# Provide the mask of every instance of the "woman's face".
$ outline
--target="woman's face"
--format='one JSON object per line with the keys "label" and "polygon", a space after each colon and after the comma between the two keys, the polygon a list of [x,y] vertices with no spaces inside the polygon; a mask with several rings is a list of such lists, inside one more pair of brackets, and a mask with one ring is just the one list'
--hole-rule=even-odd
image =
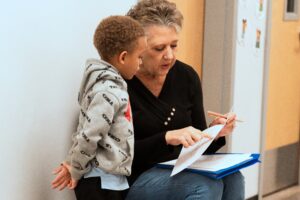
{"label": "woman's face", "polygon": [[166,76],[169,71],[174,64],[176,60],[176,55],[178,39],[178,34],[174,27],[162,26],[157,25],[153,25],[145,28],[147,36],[147,48],[144,52],[142,56],[142,64],[138,73],[146,75],[150,75],[154,77],[161,76]]}

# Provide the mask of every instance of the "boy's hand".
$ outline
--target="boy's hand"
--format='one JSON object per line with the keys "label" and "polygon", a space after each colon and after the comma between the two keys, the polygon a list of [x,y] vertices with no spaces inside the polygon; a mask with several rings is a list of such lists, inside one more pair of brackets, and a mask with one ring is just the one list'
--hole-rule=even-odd
{"label": "boy's hand", "polygon": [[68,185],[69,190],[70,189],[73,189],[77,186],[78,182],[78,181],[72,178],[71,179],[71,180]]}
{"label": "boy's hand", "polygon": [[[70,176],[71,180],[69,181],[68,185],[67,185],[69,189],[73,189],[77,186],[78,182],[78,181],[74,179]],[[68,172],[70,172],[71,168],[71,166],[66,163],[63,163],[63,166],[68,169]]]}
{"label": "boy's hand", "polygon": [[[57,175],[55,179],[53,180],[51,184],[53,189],[57,189],[62,190],[67,186],[71,189],[69,186],[74,186],[74,184],[72,182],[71,176],[69,170],[71,168],[68,168],[64,165],[66,164],[63,164],[57,168],[53,171],[53,174]],[[76,187],[76,186],[72,188],[72,189]]]}

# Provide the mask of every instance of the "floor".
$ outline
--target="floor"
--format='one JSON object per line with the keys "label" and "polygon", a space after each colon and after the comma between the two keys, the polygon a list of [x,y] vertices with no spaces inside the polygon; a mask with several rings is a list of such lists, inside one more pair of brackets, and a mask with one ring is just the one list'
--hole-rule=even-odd
{"label": "floor", "polygon": [[291,187],[284,190],[268,196],[263,198],[263,200],[300,200],[300,186],[293,186],[295,187]]}

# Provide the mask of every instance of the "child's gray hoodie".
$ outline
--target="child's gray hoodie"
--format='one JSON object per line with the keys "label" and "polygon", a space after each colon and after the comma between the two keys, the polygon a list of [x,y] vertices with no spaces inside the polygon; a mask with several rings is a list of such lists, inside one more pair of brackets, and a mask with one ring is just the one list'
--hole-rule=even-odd
{"label": "child's gray hoodie", "polygon": [[133,156],[133,147],[134,143],[131,111],[127,89],[127,84],[118,72],[117,69],[110,64],[101,60],[89,59],[86,63],[86,70],[82,81],[78,99],[81,108],[80,113],[77,131],[73,135],[73,144],[65,161],[72,166],[71,173],[72,178],[78,180],[93,167],[98,167],[108,173],[129,176],[131,172],[131,167]]}

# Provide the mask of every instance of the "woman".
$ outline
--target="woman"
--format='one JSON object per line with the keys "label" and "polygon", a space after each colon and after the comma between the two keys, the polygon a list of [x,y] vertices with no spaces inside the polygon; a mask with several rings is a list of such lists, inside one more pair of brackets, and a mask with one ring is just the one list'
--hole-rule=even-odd
{"label": "woman", "polygon": [[[142,57],[142,64],[136,76],[128,82],[128,87],[134,120],[135,142],[135,152],[131,180],[132,185],[126,199],[194,199],[207,199],[211,200],[220,199],[244,199],[244,178],[239,172],[228,176],[220,180],[214,180],[198,174],[187,172],[182,172],[173,177],[170,177],[171,170],[155,168],[155,164],[177,158],[182,146],[187,147],[202,139],[200,130],[207,129],[202,100],[202,91],[198,75],[191,67],[177,60],[176,55],[179,32],[181,28],[183,19],[182,14],[177,10],[176,5],[165,0],[140,0],[127,14],[140,22],[146,31],[148,46]],[[225,144],[225,136],[231,133],[234,127],[236,116],[234,115],[227,120],[216,118],[210,126],[221,123],[226,124],[205,153],[214,153]]]}

